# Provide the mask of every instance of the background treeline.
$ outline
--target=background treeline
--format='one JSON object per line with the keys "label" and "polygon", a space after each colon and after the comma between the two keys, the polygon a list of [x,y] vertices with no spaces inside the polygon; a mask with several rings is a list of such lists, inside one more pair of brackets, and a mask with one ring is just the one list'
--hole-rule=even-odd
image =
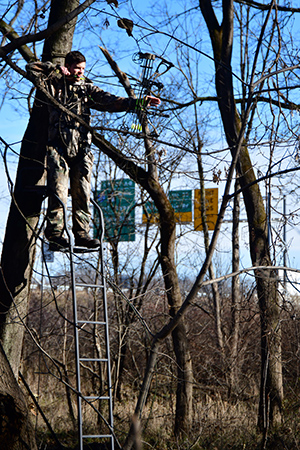
{"label": "background treeline", "polygon": [[[260,325],[256,294],[249,280],[244,282],[239,302],[240,326],[237,357],[232,361],[229,342],[232,317],[231,284],[222,281],[221,299],[222,330],[225,342],[225,353],[221,353],[216,336],[213,299],[210,286],[201,292],[201,302],[196,302],[187,315],[187,329],[194,375],[193,417],[192,430],[181,442],[174,441],[173,430],[176,402],[177,371],[171,339],[166,339],[162,345],[145,411],[142,441],[148,442],[145,447],[161,449],[168,448],[222,449],[259,448],[259,435],[257,431],[257,410],[260,382]],[[76,386],[72,300],[70,291],[64,286],[65,280],[60,280],[55,292],[56,302],[48,289],[35,288],[32,293],[27,325],[30,332],[26,334],[21,371],[60,442],[70,448],[76,445],[77,415],[76,395],[68,385]],[[126,330],[126,346],[120,347],[118,337],[120,330],[116,308],[116,297],[110,288],[108,295],[108,302],[115,427],[116,434],[122,441],[132,420],[132,410],[141,385],[149,351],[149,334],[140,318],[154,334],[168,318],[168,306],[160,280],[154,279],[143,299],[139,314]],[[298,448],[300,436],[296,412],[299,408],[299,298],[293,297],[291,302],[282,306],[281,314],[282,328],[282,358],[284,373],[285,409],[285,427],[272,437],[274,448]],[[95,366],[83,375],[81,380],[84,392],[95,392],[95,384],[103,394],[105,390],[105,373]],[[31,399],[31,412],[41,444],[51,448],[54,440],[39,412]],[[94,307],[94,296],[89,289],[78,291],[78,302],[91,312]],[[89,411],[83,419],[87,430],[99,430],[103,427]],[[95,338],[92,332],[83,338],[82,345],[86,346],[87,352],[93,352]],[[185,278],[181,283],[182,289],[187,289],[191,281]],[[37,346],[32,337],[38,338],[42,351]],[[118,302],[127,304],[125,300],[119,297]],[[104,348],[104,336],[100,337]],[[120,371],[120,357],[123,361]],[[123,294],[128,294],[126,287]]]}

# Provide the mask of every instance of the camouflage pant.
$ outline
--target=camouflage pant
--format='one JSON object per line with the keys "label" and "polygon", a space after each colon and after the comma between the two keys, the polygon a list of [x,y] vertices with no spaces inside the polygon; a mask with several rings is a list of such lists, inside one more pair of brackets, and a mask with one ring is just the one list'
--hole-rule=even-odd
{"label": "camouflage pant", "polygon": [[88,152],[81,158],[76,157],[70,158],[63,155],[63,151],[59,148],[49,146],[47,158],[47,182],[50,193],[48,200],[46,236],[50,236],[54,234],[61,234],[64,228],[64,209],[60,202],[51,193],[52,192],[57,195],[64,205],[67,205],[68,189],[70,178],[70,189],[72,200],[72,215],[73,227],[72,229],[74,234],[89,233],[90,215],[90,210],[91,178],[93,162],[93,157],[92,152]]}

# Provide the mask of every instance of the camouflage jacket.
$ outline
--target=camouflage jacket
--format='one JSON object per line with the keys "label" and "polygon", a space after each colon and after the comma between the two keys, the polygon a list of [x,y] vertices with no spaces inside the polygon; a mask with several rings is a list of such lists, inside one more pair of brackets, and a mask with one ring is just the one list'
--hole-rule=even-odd
{"label": "camouflage jacket", "polygon": [[[51,95],[69,110],[84,119],[86,123],[90,124],[90,109],[94,109],[100,111],[117,112],[134,110],[136,104],[136,100],[130,97],[126,98],[116,96],[104,91],[92,83],[88,78],[84,77],[75,82],[71,82],[60,72],[59,67],[49,62],[33,62],[26,66],[27,72],[33,76],[38,77]],[[89,149],[91,142],[91,133],[75,119],[71,117],[54,106],[49,104],[48,108],[49,112],[48,144],[63,149],[69,157],[73,157],[80,153],[85,152]]]}

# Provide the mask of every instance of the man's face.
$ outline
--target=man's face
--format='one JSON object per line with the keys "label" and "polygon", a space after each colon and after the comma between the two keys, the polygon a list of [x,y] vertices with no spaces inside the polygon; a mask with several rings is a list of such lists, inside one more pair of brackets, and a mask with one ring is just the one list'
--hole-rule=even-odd
{"label": "man's face", "polygon": [[72,76],[76,79],[78,79],[84,75],[85,68],[86,64],[86,62],[81,62],[79,63],[74,63],[68,66],[67,64],[67,67],[71,75]]}

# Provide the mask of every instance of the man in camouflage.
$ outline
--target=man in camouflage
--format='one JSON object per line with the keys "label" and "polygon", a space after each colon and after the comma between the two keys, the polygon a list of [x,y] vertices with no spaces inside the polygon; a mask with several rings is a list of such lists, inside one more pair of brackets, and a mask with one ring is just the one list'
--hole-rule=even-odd
{"label": "man in camouflage", "polygon": [[[49,190],[52,194],[48,200],[47,222],[45,234],[50,243],[50,248],[57,250],[70,246],[67,240],[63,235],[64,229],[64,219],[62,201],[65,206],[67,201],[69,178],[72,201],[72,216],[73,226],[72,230],[75,238],[75,245],[90,248],[97,248],[100,244],[98,239],[93,239],[89,236],[90,220],[90,209],[91,179],[93,160],[93,155],[90,149],[91,143],[91,134],[87,129],[72,117],[49,103],[49,116],[47,158],[47,182]],[[86,123],[90,124],[90,109],[113,112],[134,110],[136,105],[136,99],[119,97],[103,91],[84,76],[86,60],[83,54],[77,51],[72,51],[66,55],[65,66],[56,66],[50,62],[43,63],[39,62],[30,63],[26,67],[27,71],[34,76],[40,76],[52,96],[69,110],[84,119]],[[157,98],[148,96],[147,103],[156,107],[161,101]]]}

